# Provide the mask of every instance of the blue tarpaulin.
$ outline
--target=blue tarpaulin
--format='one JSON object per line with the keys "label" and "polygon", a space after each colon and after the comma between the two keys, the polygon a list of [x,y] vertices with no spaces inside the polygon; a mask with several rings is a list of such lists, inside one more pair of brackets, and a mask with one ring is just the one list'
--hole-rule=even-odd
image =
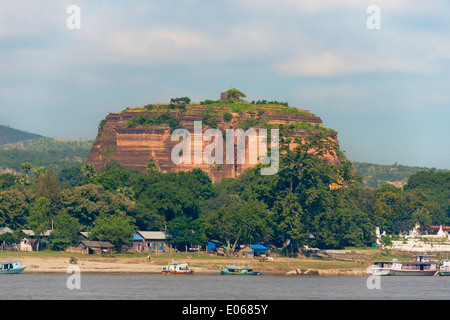
{"label": "blue tarpaulin", "polygon": [[255,244],[252,244],[248,246],[251,247],[254,251],[255,252],[263,252],[268,250],[268,248],[262,245]]}
{"label": "blue tarpaulin", "polygon": [[208,242],[207,247],[208,250],[213,250],[217,249],[217,245],[216,244],[212,242]]}

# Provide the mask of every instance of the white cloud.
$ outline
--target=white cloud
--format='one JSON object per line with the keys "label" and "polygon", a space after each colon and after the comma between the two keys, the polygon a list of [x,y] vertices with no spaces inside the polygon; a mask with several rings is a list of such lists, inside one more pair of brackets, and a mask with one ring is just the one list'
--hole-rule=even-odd
{"label": "white cloud", "polygon": [[392,12],[400,12],[404,13],[411,12],[424,12],[440,10],[446,6],[445,0],[430,0],[426,1],[420,0],[375,0],[332,0],[280,0],[276,1],[270,0],[236,0],[235,3],[243,9],[253,12],[260,12],[264,11],[268,13],[282,12],[289,13],[293,12],[310,14],[335,10],[337,9],[346,10],[361,10],[362,14],[366,14],[367,7],[371,5],[378,5],[382,10],[386,10]]}
{"label": "white cloud", "polygon": [[51,33],[60,28],[61,30],[66,28],[66,20],[68,16],[65,9],[72,3],[66,0],[56,2],[51,0],[29,1],[21,1],[19,5],[17,1],[9,0],[2,0],[0,4],[0,37],[7,36],[34,35]]}
{"label": "white cloud", "polygon": [[97,64],[105,61],[128,65],[139,65],[146,66],[164,63],[183,64],[205,62],[220,62],[248,58],[256,54],[267,52],[270,48],[270,43],[263,30],[250,28],[244,25],[237,25],[228,29],[222,34],[213,34],[206,31],[200,31],[188,28],[160,26],[144,26],[140,29],[131,29],[124,27],[120,27],[114,32],[106,32],[100,29],[87,32],[83,38],[78,39],[84,50],[83,59],[90,59]]}
{"label": "white cloud", "polygon": [[[157,62],[178,61],[180,62],[191,57],[187,56],[197,50],[206,49],[211,41],[208,36],[199,32],[177,29],[156,27],[144,30],[132,30],[116,32],[107,36],[105,40],[107,48],[111,51],[111,56],[120,60],[132,58],[137,58],[136,63],[143,63],[142,58],[147,59],[147,63]],[[181,60],[175,59],[177,56]]]}
{"label": "white cloud", "polygon": [[282,74],[296,76],[328,77],[377,72],[391,72],[391,71],[428,73],[430,70],[421,65],[413,64],[406,60],[402,60],[395,57],[382,57],[374,55],[367,55],[360,52],[348,53],[344,54],[337,52],[322,52],[316,54],[293,59],[275,65],[276,71]]}
{"label": "white cloud", "polygon": [[450,44],[447,40],[441,39],[437,39],[434,47],[431,51],[430,57],[436,59],[441,60],[450,60]]}

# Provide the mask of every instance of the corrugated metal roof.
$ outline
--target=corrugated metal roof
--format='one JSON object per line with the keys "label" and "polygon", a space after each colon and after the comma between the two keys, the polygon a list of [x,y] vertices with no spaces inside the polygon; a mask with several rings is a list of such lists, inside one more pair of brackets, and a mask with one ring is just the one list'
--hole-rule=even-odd
{"label": "corrugated metal roof", "polygon": [[[32,230],[25,229],[23,230],[22,231],[22,232],[29,236],[35,236],[34,231]],[[45,236],[49,236],[52,231],[53,230],[48,230],[42,235]]]}
{"label": "corrugated metal roof", "polygon": [[0,234],[9,233],[13,233],[13,231],[8,227],[1,227],[0,230]]}
{"label": "corrugated metal roof", "polygon": [[111,248],[115,246],[110,243],[111,242],[103,241],[83,241],[79,243],[82,244],[86,247],[97,248]]}
{"label": "corrugated metal roof", "polygon": [[168,235],[163,231],[138,231],[137,234],[140,235],[143,239],[150,240],[165,240],[173,238],[169,235]]}
{"label": "corrugated metal roof", "polygon": [[89,236],[89,232],[81,232],[79,233],[87,239]]}

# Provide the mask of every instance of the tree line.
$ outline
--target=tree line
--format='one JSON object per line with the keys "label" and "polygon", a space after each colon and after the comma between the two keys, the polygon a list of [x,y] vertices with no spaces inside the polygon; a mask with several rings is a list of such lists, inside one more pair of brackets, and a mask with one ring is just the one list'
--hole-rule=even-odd
{"label": "tree line", "polygon": [[[287,146],[292,143],[290,132],[282,132],[280,144],[279,172],[271,176],[260,176],[260,165],[247,170],[236,179],[228,178],[213,184],[205,172],[197,169],[186,172],[160,172],[156,166],[148,165],[146,174],[125,167],[116,162],[110,162],[98,172],[90,165],[65,169],[56,175],[52,169],[32,168],[26,164],[22,164],[22,180],[11,174],[0,175],[0,225],[16,231],[15,236],[20,238],[20,229],[32,229],[38,239],[51,227],[50,248],[57,251],[78,243],[80,231],[87,231],[91,240],[109,241],[118,247],[130,242],[136,230],[164,230],[173,236],[172,245],[204,245],[211,240],[219,240],[231,251],[241,244],[260,243],[296,252],[304,245],[323,248],[343,248],[349,246],[371,246],[375,239],[375,228],[378,227],[389,234],[410,230],[416,222],[422,225],[448,224],[450,215],[450,172],[421,172],[411,176],[403,189],[388,184],[375,189],[363,187],[360,176],[354,172],[352,163],[343,156],[335,142],[326,138],[325,132],[316,132],[292,150]],[[327,154],[340,158],[340,166],[331,165],[323,159]]]}

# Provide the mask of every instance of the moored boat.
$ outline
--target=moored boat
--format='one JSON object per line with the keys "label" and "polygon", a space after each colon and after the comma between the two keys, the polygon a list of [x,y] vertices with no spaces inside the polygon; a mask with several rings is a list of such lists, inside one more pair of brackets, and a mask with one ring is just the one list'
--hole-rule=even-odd
{"label": "moored boat", "polygon": [[23,272],[27,266],[28,265],[22,266],[21,263],[19,261],[13,260],[15,261],[8,261],[0,262],[0,274],[19,274]]}
{"label": "moored boat", "polygon": [[254,271],[253,269],[245,266],[245,263],[242,263],[238,265],[228,265],[225,267],[221,269],[221,274],[226,275],[263,275],[261,274],[263,273]]}
{"label": "moored boat", "polygon": [[195,269],[190,266],[189,263],[179,263],[171,262],[165,267],[163,267],[162,274],[184,274],[186,275],[193,274]]}
{"label": "moored boat", "polygon": [[445,259],[440,261],[439,270],[439,275],[442,276],[450,276],[450,261],[449,259]]}
{"label": "moored boat", "polygon": [[437,262],[430,260],[431,255],[419,255],[412,261],[399,261],[395,260],[389,261],[375,261],[373,265],[368,268],[368,271],[375,275],[379,275],[383,276],[387,275],[391,276],[434,276],[438,270],[437,266]]}

